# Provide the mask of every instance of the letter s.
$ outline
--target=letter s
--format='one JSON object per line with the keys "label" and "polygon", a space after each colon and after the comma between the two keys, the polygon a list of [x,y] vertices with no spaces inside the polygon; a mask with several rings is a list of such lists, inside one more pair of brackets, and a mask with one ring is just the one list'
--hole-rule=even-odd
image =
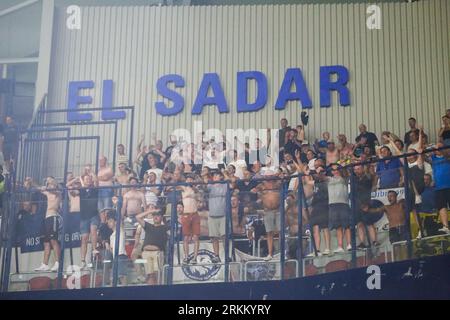
{"label": "letter s", "polygon": [[166,75],[158,79],[157,84],[157,92],[163,97],[173,101],[173,106],[169,107],[162,101],[155,103],[156,112],[164,116],[168,116],[175,115],[181,112],[184,108],[184,98],[178,93],[168,88],[168,83],[173,82],[176,88],[182,88],[185,86],[185,82],[183,78],[179,75],[175,74],[169,74],[171,75]]}

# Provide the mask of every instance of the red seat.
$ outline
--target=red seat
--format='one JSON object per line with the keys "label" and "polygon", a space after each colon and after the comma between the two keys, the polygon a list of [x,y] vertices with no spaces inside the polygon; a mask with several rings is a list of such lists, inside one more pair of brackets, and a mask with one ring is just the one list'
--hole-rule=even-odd
{"label": "red seat", "polygon": [[80,284],[81,288],[90,288],[90,284],[91,278],[89,274],[86,274],[80,277]]}
{"label": "red seat", "polygon": [[51,288],[52,281],[49,277],[41,276],[40,277],[36,277],[29,280],[29,290],[33,291],[38,290],[50,290]]}
{"label": "red seat", "polygon": [[304,270],[304,276],[308,276],[317,275],[318,273],[318,268],[312,264],[306,264]]}
{"label": "red seat", "polygon": [[131,254],[134,248],[134,244],[126,244],[125,247],[126,255],[130,258],[131,258]]}
{"label": "red seat", "polygon": [[294,263],[286,262],[285,265],[285,273],[284,275],[285,279],[295,278],[296,274],[296,265]]}
{"label": "red seat", "polygon": [[102,287],[103,282],[103,278],[101,274],[97,274],[95,280],[94,288],[95,287],[96,288]]}
{"label": "red seat", "polygon": [[328,263],[325,267],[325,272],[335,272],[344,270],[348,269],[349,265],[349,264],[347,261],[343,260],[336,260]]}
{"label": "red seat", "polygon": [[[90,283],[91,279],[89,274],[85,274],[80,277],[80,288],[90,288]],[[97,287],[101,287],[102,283],[102,276],[97,274],[95,286]],[[63,277],[61,285],[61,289],[68,289],[67,284],[67,277],[65,280]],[[57,289],[57,284],[58,279],[57,278],[53,280],[53,288]]]}

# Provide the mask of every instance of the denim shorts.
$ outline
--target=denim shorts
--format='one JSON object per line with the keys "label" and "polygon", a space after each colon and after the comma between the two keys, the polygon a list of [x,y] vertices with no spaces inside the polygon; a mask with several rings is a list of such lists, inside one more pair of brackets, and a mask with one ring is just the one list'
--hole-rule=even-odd
{"label": "denim shorts", "polygon": [[114,194],[113,189],[99,189],[98,194],[98,210],[100,211],[106,208],[112,208],[112,198]]}
{"label": "denim shorts", "polygon": [[98,215],[96,215],[92,217],[93,218],[83,220],[83,218],[80,222],[80,234],[89,234],[90,232],[90,227],[93,225],[97,227],[97,229],[100,224],[100,219]]}

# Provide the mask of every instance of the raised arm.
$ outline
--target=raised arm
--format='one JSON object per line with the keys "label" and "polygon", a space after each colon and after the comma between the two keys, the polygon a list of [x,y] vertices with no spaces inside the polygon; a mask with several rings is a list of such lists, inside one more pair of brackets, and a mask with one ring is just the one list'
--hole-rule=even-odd
{"label": "raised arm", "polygon": [[128,204],[128,197],[125,195],[127,194],[125,194],[122,206],[121,211],[122,218],[125,217],[126,213],[126,209]]}
{"label": "raised arm", "polygon": [[267,145],[267,149],[268,151],[271,143],[271,130],[269,127],[267,130],[267,142],[266,147]]}
{"label": "raised arm", "polygon": [[304,126],[301,126],[301,129],[299,133],[299,137],[301,141],[304,141],[305,139],[305,133]]}
{"label": "raised arm", "polygon": [[385,211],[385,206],[383,206],[379,208],[369,208],[369,206],[367,205],[363,205],[361,208],[362,211],[369,213],[380,213]]}
{"label": "raised arm", "polygon": [[141,136],[137,146],[137,154],[141,153],[142,151],[142,146],[144,142],[145,137],[146,136],[142,135]]}
{"label": "raised arm", "polygon": [[137,215],[136,214],[136,219],[139,224],[143,227],[145,227],[145,223],[144,218],[149,214],[154,212],[158,212],[159,210],[160,209],[152,208],[154,209],[149,209]]}

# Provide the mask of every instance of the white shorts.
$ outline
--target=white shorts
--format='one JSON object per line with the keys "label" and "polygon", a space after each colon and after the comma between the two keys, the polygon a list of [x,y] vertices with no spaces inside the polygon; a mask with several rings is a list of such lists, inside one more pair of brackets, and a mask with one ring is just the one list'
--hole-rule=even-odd
{"label": "white shorts", "polygon": [[211,217],[208,217],[208,224],[209,236],[212,237],[223,237],[225,234],[225,217],[219,217],[215,218]]}

